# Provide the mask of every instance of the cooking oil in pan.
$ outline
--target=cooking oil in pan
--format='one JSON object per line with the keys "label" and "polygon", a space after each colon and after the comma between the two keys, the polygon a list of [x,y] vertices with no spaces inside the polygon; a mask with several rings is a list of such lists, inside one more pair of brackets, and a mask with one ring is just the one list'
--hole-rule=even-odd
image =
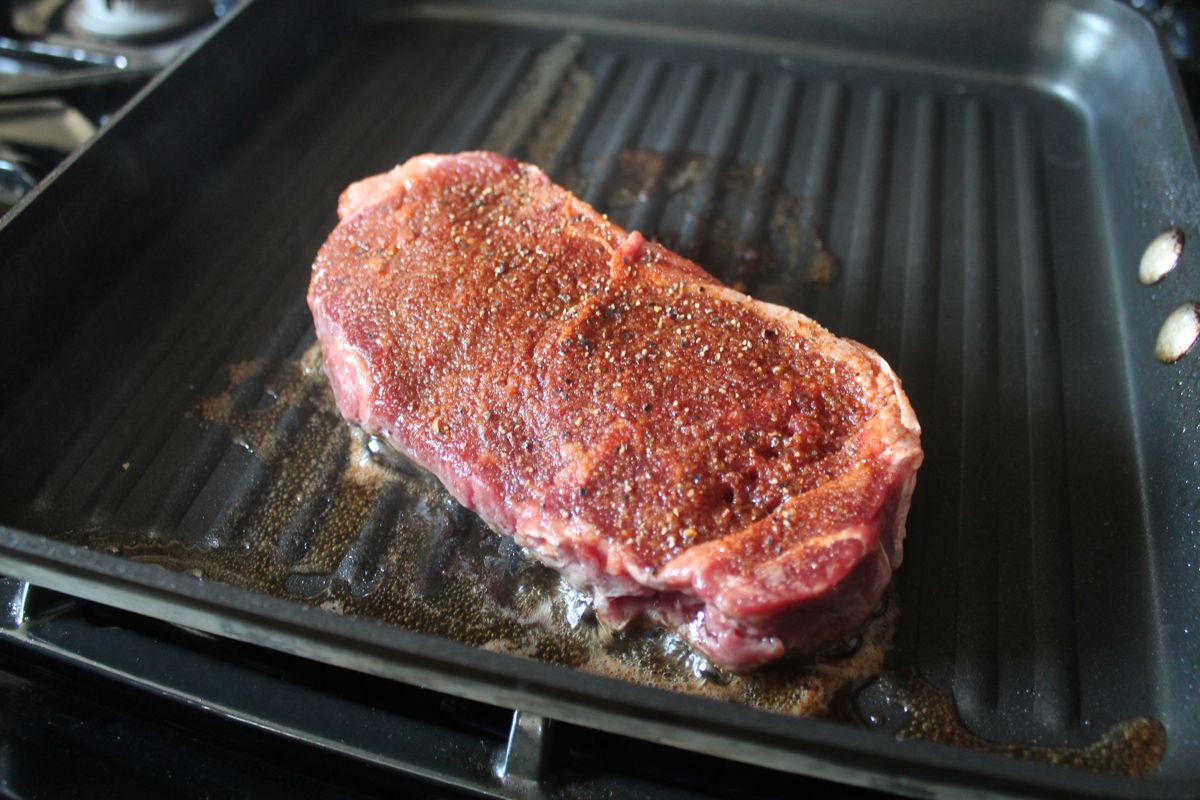
{"label": "cooking oil in pan", "polygon": [[[456,503],[436,480],[381,442],[348,425],[338,414],[315,344],[299,361],[250,360],[227,368],[228,388],[195,406],[199,422],[227,427],[236,446],[247,448],[264,467],[259,487],[234,506],[206,540],[185,544],[162,531],[116,533],[93,528],[72,535],[82,545],[119,551],[127,557],[326,609],[456,640],[493,651],[522,656],[653,686],[746,704],[769,711],[853,720],[854,693],[882,672],[898,612],[893,594],[861,633],[840,650],[814,663],[778,662],[746,675],[718,671],[671,632],[648,628],[615,635],[596,622],[587,599]],[[1056,749],[987,741],[970,732],[960,720],[949,694],[915,680],[891,698],[903,708],[904,723],[898,734],[1024,758],[1130,776],[1147,775],[1162,756],[1166,735],[1158,721],[1136,720],[1115,727],[1089,748]]]}
{"label": "cooking oil in pan", "polygon": [[[660,219],[656,236],[666,247],[698,261],[733,288],[759,296],[773,282],[807,291],[825,291],[838,285],[842,272],[841,260],[828,249],[819,229],[815,204],[786,190],[781,181],[761,164],[734,162],[699,153],[668,153],[628,148],[610,157],[602,157],[590,163],[566,164],[559,181],[579,195],[587,194],[597,176],[611,174],[603,203],[613,221],[628,226],[634,221],[626,218],[630,208],[668,198],[680,198],[690,206],[687,213],[699,223],[676,230]],[[743,211],[735,212],[719,207],[723,202]]]}
{"label": "cooking oil in pan", "polygon": [[616,635],[595,621],[589,600],[456,503],[434,478],[376,439],[347,424],[338,413],[315,346],[299,361],[252,360],[227,367],[228,387],[196,405],[195,414],[202,424],[223,426],[262,466],[261,479],[202,542],[180,542],[167,532],[122,532],[118,540],[95,530],[75,534],[90,546],[118,549],[128,557],[343,613],[460,641],[494,651],[523,656],[650,685],[734,701],[788,714],[824,714],[838,690],[878,673],[892,636],[896,604],[890,604],[850,646],[818,664],[777,664],[748,675],[725,674],[691,651],[677,635],[651,628]]}
{"label": "cooking oil in pan", "polygon": [[1167,740],[1165,727],[1157,720],[1142,717],[1124,721],[1111,727],[1092,743],[1079,747],[1049,747],[1017,742],[992,741],[976,734],[962,721],[952,693],[931,684],[916,675],[902,676],[894,672],[887,672],[857,692],[842,711],[856,717],[867,727],[894,733],[901,738],[935,742],[1025,760],[1083,769],[1125,777],[1144,778],[1152,774],[1164,755]]}

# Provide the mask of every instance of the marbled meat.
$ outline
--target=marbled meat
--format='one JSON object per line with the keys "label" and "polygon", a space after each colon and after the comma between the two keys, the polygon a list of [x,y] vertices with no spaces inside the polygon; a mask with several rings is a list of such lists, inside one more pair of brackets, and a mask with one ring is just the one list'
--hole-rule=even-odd
{"label": "marbled meat", "polygon": [[491,152],[425,155],[345,189],[338,206],[340,222],[316,256],[308,298],[334,393],[344,416],[434,473],[458,500],[593,597],[598,618],[618,630],[641,618],[676,629],[715,664],[732,670],[748,670],[789,653],[815,656],[851,635],[870,617],[901,558],[905,521],[921,455],[918,422],[893,370],[868,347],[834,336],[795,311],[755,300],[726,287],[694,263],[635,233],[626,232],[530,165]]}

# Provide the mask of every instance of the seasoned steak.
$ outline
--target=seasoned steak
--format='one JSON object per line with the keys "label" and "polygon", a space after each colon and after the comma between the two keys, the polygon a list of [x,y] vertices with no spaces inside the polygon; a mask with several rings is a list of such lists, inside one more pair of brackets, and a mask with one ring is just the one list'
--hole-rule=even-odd
{"label": "seasoned steak", "polygon": [[376,434],[437,476],[457,499],[593,597],[599,619],[618,630],[641,616],[674,628],[719,666],[744,671],[793,651],[810,656],[836,644],[867,620],[900,560],[905,519],[921,455],[918,422],[891,368],[868,347],[835,337],[801,314],[743,296],[670,250],[615,225],[532,166],[490,152],[422,156],[348,187],[339,201],[340,222],[316,256],[308,298],[338,406],[347,419]]}

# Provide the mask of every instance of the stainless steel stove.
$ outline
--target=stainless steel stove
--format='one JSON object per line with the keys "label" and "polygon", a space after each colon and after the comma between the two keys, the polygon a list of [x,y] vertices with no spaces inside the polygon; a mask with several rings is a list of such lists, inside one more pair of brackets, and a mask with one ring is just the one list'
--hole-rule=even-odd
{"label": "stainless steel stove", "polygon": [[148,79],[199,40],[210,25],[232,8],[236,0],[12,0],[0,5],[0,214],[14,206],[69,154],[91,137]]}

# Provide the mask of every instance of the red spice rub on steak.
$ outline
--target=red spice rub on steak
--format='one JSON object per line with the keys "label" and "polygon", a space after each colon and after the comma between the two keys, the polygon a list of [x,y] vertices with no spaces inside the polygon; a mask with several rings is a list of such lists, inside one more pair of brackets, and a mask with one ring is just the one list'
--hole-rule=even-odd
{"label": "red spice rub on steak", "polygon": [[346,188],[338,205],[340,221],[316,257],[308,299],[341,413],[434,473],[457,499],[594,597],[599,618],[618,629],[641,615],[677,629],[717,665],[747,670],[793,651],[809,656],[835,644],[868,620],[900,559],[905,520],[921,454],[918,423],[893,371],[873,350],[831,334],[797,312],[756,301],[726,287],[695,264],[612,223],[532,166],[488,152],[425,156]]}

